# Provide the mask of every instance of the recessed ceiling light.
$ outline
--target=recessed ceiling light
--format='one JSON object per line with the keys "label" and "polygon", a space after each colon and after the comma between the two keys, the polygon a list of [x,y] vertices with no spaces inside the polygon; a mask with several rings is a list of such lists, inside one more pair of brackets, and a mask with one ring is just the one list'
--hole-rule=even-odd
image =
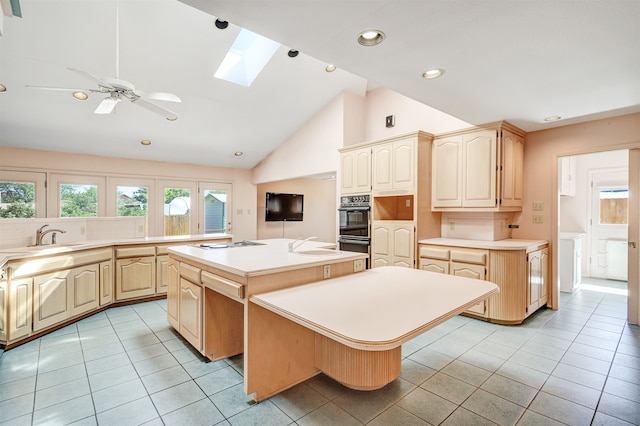
{"label": "recessed ceiling light", "polygon": [[549,116],[545,118],[544,117],[544,121],[549,122],[557,121],[561,119],[563,117],[556,115],[554,116]]}
{"label": "recessed ceiling light", "polygon": [[221,29],[225,29],[229,26],[228,22],[220,19],[216,19],[215,24],[216,28]]}
{"label": "recessed ceiling light", "polygon": [[291,48],[288,52],[288,56],[292,58],[297,57],[299,53],[298,50],[292,49]]}
{"label": "recessed ceiling light", "polygon": [[72,93],[73,97],[79,100],[86,100],[88,99],[88,95],[85,93],[81,91],[76,91]]}
{"label": "recessed ceiling light", "polygon": [[2,84],[0,84],[0,93],[5,92],[6,92],[7,89],[5,88],[7,87]]}
{"label": "recessed ceiling light", "polygon": [[385,39],[385,35],[382,31],[376,30],[367,30],[360,33],[358,37],[358,43],[364,46],[372,46],[376,45],[380,43]]}
{"label": "recessed ceiling light", "polygon": [[146,146],[151,145],[151,141],[149,140],[145,140],[147,139],[143,140],[140,142],[141,144]]}
{"label": "recessed ceiling light", "polygon": [[328,64],[330,65],[327,65],[325,69],[327,73],[328,72],[332,72],[336,70],[336,65],[332,64]]}
{"label": "recessed ceiling light", "polygon": [[243,155],[243,152],[239,151],[238,151],[234,153],[234,156],[239,157]]}
{"label": "recessed ceiling light", "polygon": [[423,79],[435,79],[442,76],[445,72],[443,69],[429,69],[422,74]]}
{"label": "recessed ceiling light", "polygon": [[176,116],[174,117],[167,117],[166,119],[169,121],[176,121],[178,117]]}

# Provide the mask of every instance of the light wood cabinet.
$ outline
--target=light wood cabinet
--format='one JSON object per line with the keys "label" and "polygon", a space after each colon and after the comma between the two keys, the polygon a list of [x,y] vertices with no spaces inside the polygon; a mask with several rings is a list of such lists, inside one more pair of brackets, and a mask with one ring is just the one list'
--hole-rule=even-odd
{"label": "light wood cabinet", "polygon": [[9,308],[8,316],[7,337],[7,342],[13,342],[25,337],[30,336],[32,331],[32,312],[33,306],[32,302],[33,282],[32,278],[10,279],[10,289],[9,294],[11,302]]}
{"label": "light wood cabinet", "polygon": [[100,306],[103,306],[109,304],[113,301],[114,279],[113,268],[113,260],[109,260],[99,263],[99,284],[100,298],[99,302]]}
{"label": "light wood cabinet", "polygon": [[533,246],[520,249],[508,250],[483,249],[427,244],[420,244],[419,252],[420,256],[419,262],[420,268],[428,271],[450,274],[491,281],[500,287],[500,292],[489,299],[467,310],[465,314],[498,323],[507,324],[518,324],[547,303],[549,287],[549,245],[545,242]]}
{"label": "light wood cabinet", "polygon": [[0,270],[0,341],[7,341],[7,324],[6,315],[8,308],[8,302],[9,298],[8,293],[8,284],[4,277],[4,270]]}
{"label": "light wood cabinet", "polygon": [[399,266],[415,268],[415,230],[413,221],[374,221],[372,225],[372,245],[371,249],[372,263],[372,267],[389,266]]}
{"label": "light wood cabinet", "polygon": [[340,187],[341,194],[365,194],[371,192],[371,146],[354,149],[346,149],[341,150]]}
{"label": "light wood cabinet", "polygon": [[203,330],[202,326],[203,314],[203,300],[204,296],[200,278],[201,270],[190,265],[180,263],[180,272],[179,301],[178,313],[179,319],[179,332],[187,341],[199,351],[202,352],[203,348]]}
{"label": "light wood cabinet", "polygon": [[99,306],[100,284],[100,264],[92,264],[81,267],[72,269],[68,279],[70,302],[70,317],[82,314],[94,310]]}
{"label": "light wood cabinet", "polygon": [[155,246],[143,246],[141,247],[125,247],[116,249],[116,300],[120,300],[154,295],[156,290],[156,269]]}
{"label": "light wood cabinet", "polygon": [[179,303],[180,275],[179,268],[180,262],[170,257],[169,258],[167,264],[167,270],[166,274],[167,282],[167,311],[169,323],[177,330],[179,330]]}
{"label": "light wood cabinet", "polygon": [[372,149],[372,188],[373,192],[402,190],[411,191],[415,190],[416,184],[417,165],[415,160],[416,154],[417,136],[413,136],[387,143],[374,145]]}
{"label": "light wood cabinet", "polygon": [[168,263],[169,255],[157,255],[156,258],[156,294],[167,294],[168,279],[167,281]]}
{"label": "light wood cabinet", "polygon": [[524,132],[505,122],[437,136],[433,139],[432,162],[432,198],[431,203],[433,211],[522,211],[523,190]]}
{"label": "light wood cabinet", "polygon": [[[488,272],[488,260],[489,258],[487,250],[473,249],[467,249],[455,247],[420,245],[419,254],[420,254],[419,267],[421,269],[433,272],[459,276],[482,280],[487,280]],[[464,311],[473,314],[476,316],[486,317],[488,313],[488,301],[484,300]]]}

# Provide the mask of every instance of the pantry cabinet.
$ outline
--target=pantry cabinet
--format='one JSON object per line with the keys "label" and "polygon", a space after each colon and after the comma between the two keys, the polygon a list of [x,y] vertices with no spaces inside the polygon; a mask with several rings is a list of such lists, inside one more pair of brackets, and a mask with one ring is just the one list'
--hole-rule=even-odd
{"label": "pantry cabinet", "polygon": [[432,160],[432,198],[431,203],[433,211],[518,211],[522,210],[523,190],[524,132],[506,123],[500,123],[436,136],[433,141]]}
{"label": "pantry cabinet", "polygon": [[341,150],[340,187],[340,192],[342,195],[355,194],[366,194],[371,192],[371,146],[359,147],[361,148],[350,149],[346,148]]}

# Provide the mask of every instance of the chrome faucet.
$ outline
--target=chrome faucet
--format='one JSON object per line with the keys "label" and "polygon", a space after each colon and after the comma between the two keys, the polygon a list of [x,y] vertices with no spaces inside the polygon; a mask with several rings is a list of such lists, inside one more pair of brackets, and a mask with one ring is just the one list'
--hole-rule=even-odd
{"label": "chrome faucet", "polygon": [[295,252],[295,250],[307,241],[308,241],[312,239],[317,239],[317,236],[313,236],[307,238],[303,240],[300,240],[300,238],[298,238],[294,241],[289,243],[288,247],[289,249],[290,254],[291,253]]}
{"label": "chrome faucet", "polygon": [[65,230],[57,229],[49,229],[45,231],[42,230],[46,227],[50,225],[46,224],[36,230],[36,238],[35,245],[38,246],[42,245],[42,241],[44,236],[49,233],[52,233],[51,244],[55,244],[56,242],[56,233],[66,233],[66,231]]}

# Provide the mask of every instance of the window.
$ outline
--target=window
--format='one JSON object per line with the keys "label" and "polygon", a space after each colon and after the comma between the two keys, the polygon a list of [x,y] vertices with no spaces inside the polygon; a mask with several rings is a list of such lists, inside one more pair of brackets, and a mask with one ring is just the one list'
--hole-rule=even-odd
{"label": "window", "polygon": [[117,216],[148,216],[148,187],[126,186],[116,186],[116,193]]}
{"label": "window", "polygon": [[189,188],[164,188],[164,236],[183,235],[190,235],[191,190]]}
{"label": "window", "polygon": [[199,222],[199,233],[232,233],[232,224],[229,215],[232,205],[232,184],[228,183],[203,182],[199,182],[199,203],[200,201],[198,224]]}
{"label": "window", "polygon": [[95,185],[69,184],[60,184],[60,188],[59,193],[60,217],[91,217],[98,216],[98,187]]}
{"label": "window", "polygon": [[600,224],[628,224],[628,205],[629,193],[628,189],[602,189],[600,192]]}
{"label": "window", "polygon": [[5,218],[22,218],[43,217],[45,204],[45,174],[43,173],[0,171],[0,219]]}

